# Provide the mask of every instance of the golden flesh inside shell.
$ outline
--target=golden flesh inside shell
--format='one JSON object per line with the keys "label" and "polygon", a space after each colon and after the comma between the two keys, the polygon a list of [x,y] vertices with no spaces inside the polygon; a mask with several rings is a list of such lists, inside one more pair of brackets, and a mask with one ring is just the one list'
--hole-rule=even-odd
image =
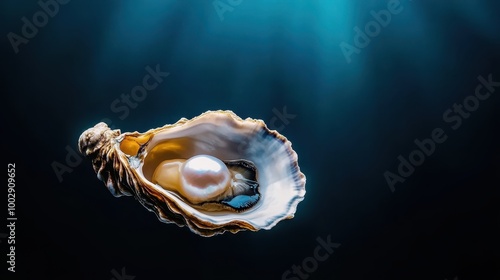
{"label": "golden flesh inside shell", "polygon": [[300,171],[297,160],[297,155],[286,138],[274,130],[269,130],[263,121],[249,118],[243,120],[231,111],[209,111],[190,120],[182,118],[177,123],[150,130],[144,133],[135,132],[122,134],[119,130],[111,130],[105,123],[100,123],[82,133],[79,140],[80,152],[90,158],[99,179],[103,181],[114,196],[133,195],[149,210],[155,212],[161,221],[189,227],[193,232],[203,236],[211,236],[228,231],[235,233],[241,230],[249,230],[270,229],[283,219],[293,218],[298,203],[303,200],[305,193],[305,176]]}

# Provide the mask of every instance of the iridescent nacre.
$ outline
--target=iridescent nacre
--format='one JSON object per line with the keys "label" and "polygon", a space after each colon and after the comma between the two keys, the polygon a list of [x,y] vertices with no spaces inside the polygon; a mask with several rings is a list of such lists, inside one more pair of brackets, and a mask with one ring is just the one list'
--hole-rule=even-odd
{"label": "iridescent nacre", "polygon": [[283,219],[293,218],[298,203],[303,200],[305,193],[305,176],[299,170],[297,153],[292,149],[290,141],[276,131],[268,129],[263,121],[249,118],[243,120],[231,111],[209,111],[190,120],[183,118],[176,123],[147,131],[143,133],[136,132],[122,133],[118,130],[111,130],[106,124],[101,122],[83,132],[79,140],[79,151],[90,159],[99,179],[103,181],[114,196],[133,196],[149,210],[154,212],[162,222],[188,226],[194,232],[203,236],[211,236],[228,231],[235,233],[241,230],[249,230],[270,229]]}

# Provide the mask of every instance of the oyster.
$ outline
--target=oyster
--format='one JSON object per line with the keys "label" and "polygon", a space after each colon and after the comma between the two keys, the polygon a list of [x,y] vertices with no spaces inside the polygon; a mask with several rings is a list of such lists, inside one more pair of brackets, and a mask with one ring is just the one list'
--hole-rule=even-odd
{"label": "oyster", "polygon": [[269,130],[263,121],[249,118],[243,120],[231,111],[206,111],[191,120],[182,117],[177,123],[150,130],[144,133],[134,132],[121,134],[120,130],[111,130],[106,124],[101,122],[83,132],[79,139],[79,151],[90,159],[99,179],[103,181],[114,196],[133,196],[147,209],[154,212],[162,222],[188,226],[190,230],[202,236],[211,236],[228,231],[235,233],[241,230],[249,230],[270,229],[283,219],[293,218],[298,203],[303,200],[305,193],[305,176],[300,171],[297,160],[297,155],[286,138],[274,130]]}

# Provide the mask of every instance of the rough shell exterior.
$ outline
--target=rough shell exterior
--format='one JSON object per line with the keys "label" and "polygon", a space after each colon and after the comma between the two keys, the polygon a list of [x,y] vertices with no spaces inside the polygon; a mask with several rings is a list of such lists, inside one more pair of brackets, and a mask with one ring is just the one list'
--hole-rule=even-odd
{"label": "rough shell exterior", "polygon": [[[305,193],[305,175],[300,172],[297,155],[286,138],[274,130],[269,130],[263,121],[249,118],[243,120],[231,111],[209,111],[190,120],[182,118],[177,123],[150,130],[144,133],[135,132],[122,134],[119,130],[111,130],[105,123],[100,123],[81,134],[79,141],[80,152],[90,158],[99,179],[103,181],[114,196],[133,196],[147,209],[154,212],[162,222],[188,226],[194,232],[202,236],[211,236],[228,231],[235,233],[241,230],[249,230],[270,229],[283,219],[293,218],[298,203],[303,200]],[[151,183],[149,179],[157,162],[172,157],[190,157],[197,154],[208,154],[223,160],[245,159],[254,163],[258,170],[259,191],[261,195],[260,201],[253,207],[242,212],[222,211],[206,211],[190,204],[176,193],[171,192]]]}

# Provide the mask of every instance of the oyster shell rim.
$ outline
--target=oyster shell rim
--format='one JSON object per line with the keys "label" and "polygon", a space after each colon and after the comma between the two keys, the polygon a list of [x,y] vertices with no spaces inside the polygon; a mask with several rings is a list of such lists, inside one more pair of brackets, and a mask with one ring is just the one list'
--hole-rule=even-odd
{"label": "oyster shell rim", "polygon": [[[114,147],[117,154],[115,159],[121,162],[122,168],[128,166],[133,170],[134,177],[149,184],[148,188],[152,188],[156,192],[166,197],[161,197],[148,190],[147,201],[141,197],[146,194],[136,185],[142,183],[128,177],[125,171],[120,169],[116,172],[120,175],[125,175],[124,180],[128,188],[119,187],[115,186],[120,181],[110,180],[112,174],[108,174],[107,179],[100,174],[105,171],[104,165],[97,169],[93,160],[94,167],[99,177],[116,197],[124,195],[129,196],[133,195],[144,207],[155,214],[159,220],[165,223],[174,223],[181,227],[186,226],[192,231],[202,236],[211,236],[229,231],[235,233],[247,229],[253,231],[264,229],[269,230],[282,220],[293,218],[299,204],[305,197],[306,176],[301,172],[298,163],[298,154],[292,149],[292,144],[286,137],[275,130],[270,130],[262,119],[247,118],[243,119],[230,110],[219,110],[213,111],[209,110],[191,119],[182,118],[173,124],[167,124],[161,127],[153,128],[141,133],[137,131],[120,133],[120,130],[112,130],[113,134],[110,150]],[[219,113],[228,118],[235,124],[243,126],[246,122],[250,122],[259,127],[267,134],[279,141],[285,148],[289,160],[291,173],[293,175],[294,189],[295,194],[292,199],[288,201],[288,208],[280,213],[282,215],[267,218],[268,223],[264,225],[258,225],[246,220],[232,219],[218,223],[209,218],[205,219],[206,214],[184,202],[183,198],[172,192],[161,189],[144,176],[142,169],[144,162],[144,157],[137,167],[131,167],[130,162],[130,156],[123,152],[120,147],[121,141],[127,136],[136,136],[153,135],[161,131],[190,124],[208,116],[217,116]],[[194,211],[185,211],[185,204],[202,215],[198,217]],[[113,158],[109,150],[106,154],[108,160]],[[146,144],[154,146],[154,142],[148,143],[155,139],[149,139]],[[139,155],[145,157],[150,149],[146,149],[144,154]],[[244,211],[257,211],[253,208]],[[115,168],[117,163],[113,161]],[[279,183],[282,179],[273,183]],[[158,205],[159,201],[164,205]],[[124,155],[125,157],[119,156],[118,154]],[[95,127],[102,124],[98,123]],[[126,157],[127,161],[123,162]]]}

